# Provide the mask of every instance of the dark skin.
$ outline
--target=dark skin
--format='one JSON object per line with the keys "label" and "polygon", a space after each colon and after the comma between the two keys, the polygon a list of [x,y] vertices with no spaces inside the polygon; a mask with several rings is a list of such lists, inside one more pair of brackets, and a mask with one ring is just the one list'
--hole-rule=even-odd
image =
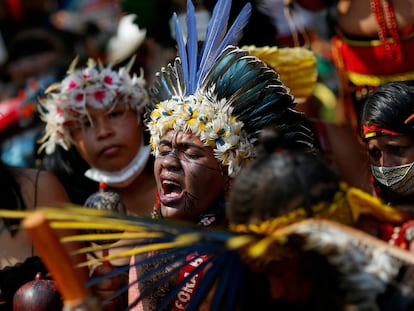
{"label": "dark skin", "polygon": [[369,139],[366,144],[367,150],[369,155],[370,163],[376,166],[384,166],[386,167],[403,165],[409,163],[414,162],[414,144],[413,140],[409,137],[405,135],[387,135]]}
{"label": "dark skin", "polygon": [[[394,166],[398,166],[414,162],[414,143],[413,139],[406,135],[386,135],[372,138],[365,142],[371,165],[389,167]],[[412,209],[411,203],[406,205],[398,205],[399,209],[411,211]],[[414,244],[412,240],[408,247],[410,250],[414,250]]]}
{"label": "dark skin", "polygon": [[161,208],[161,214],[165,217],[172,218],[193,219],[212,206],[212,205],[225,190],[226,186],[227,177],[222,174],[222,170],[217,160],[214,155],[212,147],[206,147],[199,137],[191,133],[178,132],[171,130],[162,137],[159,146],[159,155],[156,157],[154,165],[154,173],[160,198]]}

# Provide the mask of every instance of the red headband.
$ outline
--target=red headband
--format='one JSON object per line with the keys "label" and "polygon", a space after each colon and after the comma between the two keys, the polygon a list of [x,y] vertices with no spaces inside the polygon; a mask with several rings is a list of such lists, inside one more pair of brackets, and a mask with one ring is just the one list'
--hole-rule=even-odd
{"label": "red headband", "polygon": [[368,125],[370,126],[364,125],[361,126],[362,130],[362,137],[363,139],[367,139],[378,136],[391,135],[401,135],[403,134],[390,130],[386,129],[373,125]]}

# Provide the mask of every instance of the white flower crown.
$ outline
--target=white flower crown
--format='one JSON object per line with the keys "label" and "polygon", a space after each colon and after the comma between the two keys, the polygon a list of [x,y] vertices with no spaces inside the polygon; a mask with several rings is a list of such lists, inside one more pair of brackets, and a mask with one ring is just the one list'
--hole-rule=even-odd
{"label": "white flower crown", "polygon": [[[238,121],[232,114],[233,108],[226,99],[216,100],[207,94],[201,94],[197,91],[196,94],[182,97],[178,96],[174,96],[170,99],[156,104],[155,109],[151,112],[147,126],[151,134],[150,143],[153,152],[156,157],[159,153],[159,147],[161,138],[170,130],[190,132],[199,137],[202,142],[213,148],[215,156],[223,166],[227,166],[229,176],[234,176],[253,155],[253,146],[247,135],[243,129],[243,122]],[[210,94],[214,94],[214,90],[210,90]]]}
{"label": "white flower crown", "polygon": [[55,150],[57,144],[67,150],[73,142],[70,132],[70,129],[73,124],[82,120],[86,117],[90,118],[87,108],[88,105],[94,108],[112,110],[117,104],[123,104],[136,111],[140,117],[145,107],[149,102],[149,97],[146,88],[146,81],[143,77],[143,72],[141,71],[138,77],[135,73],[131,76],[129,73],[135,58],[132,58],[128,65],[120,68],[117,72],[112,69],[110,64],[106,68],[100,63],[95,62],[93,59],[89,59],[86,68],[76,69],[77,59],[73,61],[68,71],[68,75],[63,79],[61,83],[51,85],[46,91],[46,97],[40,100],[40,104],[39,111],[41,119],[46,123],[44,136],[40,140],[41,145],[38,152],[40,152],[44,149],[47,154],[52,154]]}

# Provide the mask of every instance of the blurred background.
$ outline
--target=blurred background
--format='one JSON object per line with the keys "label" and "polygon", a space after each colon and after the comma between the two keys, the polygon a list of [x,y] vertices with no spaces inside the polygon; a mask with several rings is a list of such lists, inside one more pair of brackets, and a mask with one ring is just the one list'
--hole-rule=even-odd
{"label": "blurred background", "polygon": [[[124,65],[134,54],[136,58],[134,70],[144,69],[145,76],[150,84],[155,72],[172,60],[176,54],[172,16],[175,11],[181,24],[185,23],[186,0],[0,0],[0,155],[3,161],[13,166],[37,167],[40,160],[36,152],[36,141],[42,130],[42,124],[38,118],[36,105],[38,98],[42,96],[47,86],[62,79],[72,60],[76,57],[80,58],[79,62],[83,63],[90,57],[119,66]],[[309,12],[296,6],[287,12],[284,0],[251,0],[253,10],[250,24],[246,28],[240,45],[273,46],[306,46],[315,51],[318,58],[318,74],[324,88],[318,90],[322,95],[301,107],[309,114],[335,120],[333,103],[337,89],[337,81],[329,53],[329,11]],[[196,10],[198,39],[203,40],[207,24],[216,0],[193,0]],[[233,18],[247,1],[243,0],[233,0],[232,14]]]}

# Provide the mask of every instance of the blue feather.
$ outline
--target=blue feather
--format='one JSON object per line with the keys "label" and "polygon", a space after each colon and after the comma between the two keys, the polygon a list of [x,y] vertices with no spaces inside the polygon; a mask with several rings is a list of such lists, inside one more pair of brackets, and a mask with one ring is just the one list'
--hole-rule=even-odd
{"label": "blue feather", "polygon": [[[229,284],[237,284],[237,286],[228,286],[226,299],[225,304],[225,310],[229,310],[233,309],[237,298],[237,294],[242,295],[240,291],[241,284],[243,284],[242,277],[246,273],[246,268],[241,261],[236,252],[233,252],[231,261],[229,261],[229,265],[232,269],[234,274],[232,276]],[[231,262],[231,267],[230,265]]]}
{"label": "blue feather", "polygon": [[202,47],[199,59],[200,66],[197,73],[197,85],[199,85],[203,78],[214,63],[215,59],[212,55],[217,55],[216,53],[221,41],[224,37],[227,30],[227,26],[228,22],[231,4],[231,0],[219,0],[215,6],[213,11],[212,16],[207,27],[206,36],[205,40]]}
{"label": "blue feather", "polygon": [[247,114],[249,119],[253,119],[259,116],[266,115],[265,111],[268,114],[277,114],[281,112],[279,110],[278,112],[275,108],[279,102],[283,101],[285,99],[281,96],[277,97],[276,97],[272,100],[267,102],[263,102],[263,103],[260,107],[256,107],[256,109],[253,109]]}
{"label": "blue feather", "polygon": [[129,271],[129,266],[120,266],[122,267],[118,267],[110,272],[106,273],[105,275],[95,276],[84,283],[85,287],[91,287],[104,280],[118,275],[125,272]]}
{"label": "blue feather", "polygon": [[251,106],[255,107],[262,104],[261,100],[264,95],[267,91],[268,85],[272,75],[268,72],[262,72],[258,76],[254,77],[250,77],[250,80],[244,79],[246,81],[244,85],[240,86],[240,88],[236,90],[233,90],[233,93],[230,93],[228,99],[227,97],[227,102],[235,108],[234,112],[237,116]]}
{"label": "blue feather", "polygon": [[[225,253],[221,256],[220,256],[215,260],[213,265],[209,269],[207,274],[206,272],[200,282],[198,287],[186,309],[187,311],[193,310],[197,310],[200,303],[206,296],[213,283],[219,276],[220,271],[222,271],[224,266],[228,263],[228,253]],[[210,310],[218,310],[221,308],[215,309],[211,307]],[[215,293],[216,296],[216,290]]]}
{"label": "blue feather", "polygon": [[[174,12],[173,16],[175,24],[176,35],[176,39],[178,47],[178,54],[182,62],[182,66],[183,70],[185,85],[189,85],[189,84],[188,61],[184,38],[180,24],[178,20],[177,14]],[[190,94],[187,89],[186,94],[186,96]]]}
{"label": "blue feather", "polygon": [[219,51],[223,50],[226,46],[231,45],[237,45],[237,44],[240,40],[243,34],[243,30],[249,21],[251,15],[251,11],[252,7],[249,1],[243,8],[233,23],[219,47],[218,50]]}
{"label": "blue feather", "polygon": [[223,51],[217,59],[213,67],[209,71],[206,76],[200,89],[207,89],[217,82],[218,78],[227,72],[228,68],[231,67],[234,62],[244,55],[246,55],[249,53],[247,51],[237,50],[233,46],[229,46]]}
{"label": "blue feather", "polygon": [[[248,22],[251,15],[251,4],[247,3],[237,17],[227,33],[221,40],[217,42],[218,46],[213,49],[209,50],[208,58],[204,61],[206,62],[205,66],[198,75],[198,83],[204,80],[209,70],[217,58],[220,54],[227,46],[232,45],[236,45],[241,38],[242,32],[244,28]],[[200,63],[203,64],[203,62]]]}
{"label": "blue feather", "polygon": [[[241,265],[239,255],[235,252],[229,252],[227,257],[223,268],[221,273],[220,280],[217,284],[213,298],[212,304],[210,308],[212,310],[219,310],[221,306],[226,305],[226,302],[234,306],[234,295],[233,297],[229,295],[229,291],[233,288],[238,288],[240,283],[235,283],[235,275],[240,275],[240,271],[239,269]],[[229,284],[234,284],[233,286],[229,286]]]}
{"label": "blue feather", "polygon": [[192,95],[195,91],[197,86],[196,83],[197,60],[198,44],[197,32],[196,25],[195,10],[192,1],[187,1],[187,13],[186,17],[187,27],[187,44],[188,66],[188,93]]}
{"label": "blue feather", "polygon": [[247,84],[253,79],[255,80],[257,76],[261,73],[262,69],[257,67],[248,66],[246,60],[240,59],[228,68],[230,69],[217,80],[217,91],[221,96],[226,98],[230,96],[242,88],[247,91],[249,88],[244,86]]}
{"label": "blue feather", "polygon": [[[184,277],[183,278],[177,285],[174,289],[170,291],[167,295],[163,297],[163,299],[159,305],[157,306],[157,310],[166,310],[167,305],[168,305],[176,295],[186,284],[188,282],[199,272],[204,270],[213,260],[215,266],[216,263],[212,257],[211,257],[204,261],[196,267]],[[196,292],[194,293],[200,295],[204,298],[208,292],[204,292],[198,287]],[[191,309],[188,305],[185,310],[190,311]],[[188,262],[185,262],[183,266],[188,265]],[[204,277],[205,276],[203,276],[202,281]],[[189,254],[188,252],[187,255]]]}
{"label": "blue feather", "polygon": [[[249,116],[252,117],[258,113],[262,112],[268,108],[268,106],[272,106],[274,113],[279,113],[283,112],[287,108],[291,107],[295,104],[292,98],[288,93],[279,91],[277,93],[275,88],[269,87],[266,82],[256,82],[256,86],[251,88],[250,90],[241,90],[239,96],[233,99],[237,102],[233,105],[235,114],[242,119],[246,117],[247,121]],[[260,103],[259,105],[256,103]]]}

